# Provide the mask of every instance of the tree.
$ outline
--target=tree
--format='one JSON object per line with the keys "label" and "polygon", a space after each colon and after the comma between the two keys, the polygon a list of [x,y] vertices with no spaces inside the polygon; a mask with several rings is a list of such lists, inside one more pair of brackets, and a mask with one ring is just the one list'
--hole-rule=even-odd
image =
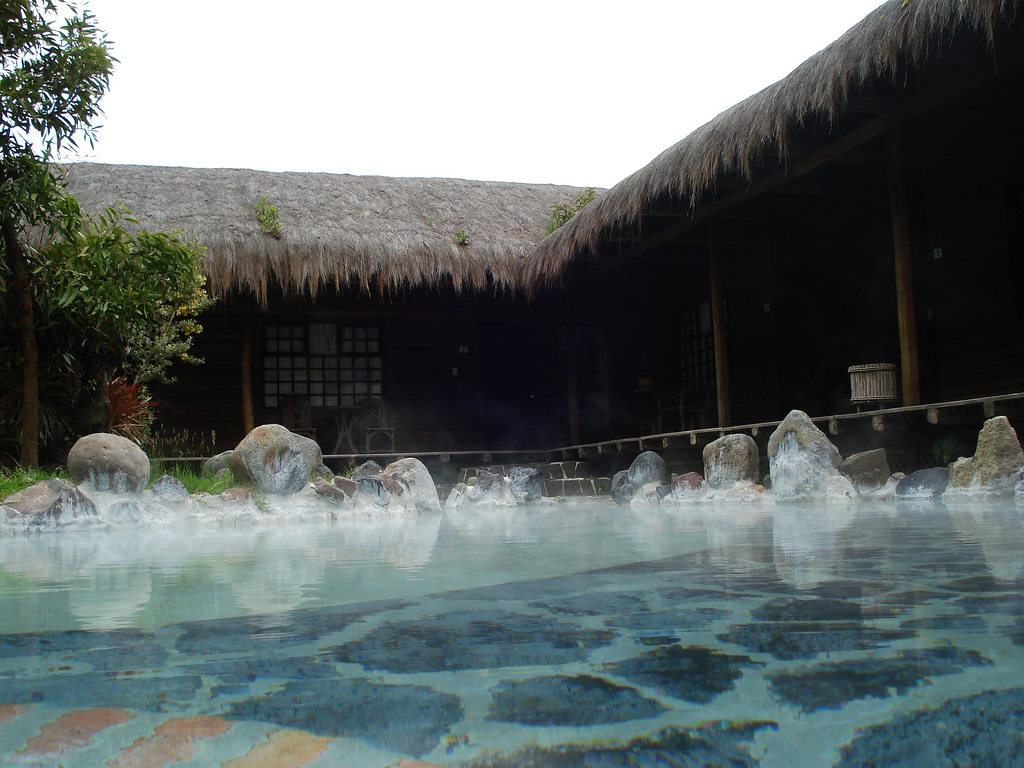
{"label": "tree", "polygon": [[[76,200],[65,192],[61,169],[48,160],[62,147],[93,138],[92,120],[99,114],[98,101],[106,90],[113,61],[91,15],[62,0],[0,0],[0,111],[0,211],[3,235],[0,245],[0,332],[0,360],[0,423],[19,419],[20,464],[38,467],[40,434],[50,439],[67,428],[73,415],[93,393],[109,394],[112,380],[144,401],[146,381],[168,381],[168,368],[174,360],[202,362],[188,355],[193,336],[201,330],[194,318],[211,304],[201,271],[202,247],[174,233],[138,231],[126,212],[111,209],[91,218],[83,217]],[[118,367],[129,376],[114,376]]]}
{"label": "tree", "polygon": [[78,133],[91,140],[91,122],[99,113],[98,101],[107,88],[113,63],[105,39],[88,12],[79,12],[75,6],[55,0],[0,0],[0,210],[3,241],[4,291],[14,294],[23,370],[20,459],[23,466],[38,467],[39,406],[38,399],[38,349],[35,336],[35,307],[31,279],[36,257],[25,234],[28,227],[45,226],[54,231],[62,226],[61,211],[67,205],[47,161],[50,152],[75,143]]}

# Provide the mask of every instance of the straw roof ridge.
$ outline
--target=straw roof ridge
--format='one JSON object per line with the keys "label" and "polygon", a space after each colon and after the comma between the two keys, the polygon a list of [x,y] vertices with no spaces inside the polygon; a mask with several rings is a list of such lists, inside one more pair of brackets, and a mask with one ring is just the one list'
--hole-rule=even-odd
{"label": "straw roof ridge", "polygon": [[543,241],[529,264],[531,285],[557,282],[568,262],[579,256],[595,255],[601,235],[638,224],[645,208],[666,197],[683,202],[694,212],[705,195],[714,192],[719,179],[736,176],[750,183],[760,162],[771,154],[787,159],[792,131],[820,126],[830,133],[848,104],[849,97],[882,78],[897,86],[909,68],[939,56],[959,26],[966,25],[991,43],[998,20],[1011,18],[1016,11],[1017,0],[889,0],[820,52],[808,59],[783,79],[731,107],[672,146],[618,184]]}
{"label": "straw roof ridge", "polygon": [[[567,202],[583,191],[580,187],[432,178],[401,178],[315,173],[280,173],[235,169],[209,169],[79,163],[66,167],[67,190],[78,198],[85,212],[124,205],[146,230],[176,230],[206,246],[205,269],[214,295],[249,290],[264,304],[272,286],[289,295],[316,295],[326,289],[392,292],[415,286],[453,285],[456,290],[526,290],[526,260],[544,236],[554,202]],[[260,232],[254,206],[263,194],[279,213],[281,238]],[[469,241],[461,246],[456,241],[460,230]]]}

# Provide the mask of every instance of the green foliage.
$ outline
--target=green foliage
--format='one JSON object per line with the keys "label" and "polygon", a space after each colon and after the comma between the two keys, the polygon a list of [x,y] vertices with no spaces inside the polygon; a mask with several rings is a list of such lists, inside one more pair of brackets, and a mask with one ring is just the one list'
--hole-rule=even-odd
{"label": "green foliage", "polygon": [[[79,132],[92,141],[91,121],[100,113],[99,100],[106,91],[114,60],[108,53],[106,38],[96,26],[92,14],[61,0],[3,0],[0,16],[0,104],[0,149],[4,164],[22,157],[37,157],[32,147],[41,141],[44,155],[66,144],[74,146]],[[17,179],[19,174],[7,174],[7,179]]]}
{"label": "green foliage", "polygon": [[470,242],[469,236],[464,229],[459,229],[454,235],[453,239],[455,244],[462,246],[468,246]]}
{"label": "green foliage", "polygon": [[258,225],[261,232],[280,239],[282,235],[278,208],[274,205],[270,203],[266,195],[261,194],[259,200],[254,206],[256,212]]}
{"label": "green foliage", "polygon": [[63,479],[70,479],[64,469],[52,470],[29,469],[18,467],[9,470],[0,468],[0,500],[42,481],[57,477]]}
{"label": "green foliage", "polygon": [[126,231],[121,222],[136,223],[121,211],[110,209],[40,251],[42,260],[35,272],[48,293],[39,303],[71,328],[79,336],[84,350],[118,361],[140,383],[158,381],[171,382],[166,373],[175,360],[200,363],[187,355],[194,336],[202,330],[194,318],[214,303],[205,291],[205,277],[200,273],[203,248],[172,233],[141,231],[133,235]]}
{"label": "green foliage", "polygon": [[596,193],[595,188],[587,188],[571,200],[568,204],[559,202],[554,203],[547,228],[547,234],[550,234],[569,221],[572,217],[595,199]]}
{"label": "green foliage", "polygon": [[[30,467],[38,466],[39,440],[45,407],[40,401],[40,381],[46,381],[37,349],[37,286],[31,273],[40,261],[27,234],[30,226],[64,234],[77,209],[63,194],[47,160],[64,146],[75,147],[80,136],[92,142],[92,120],[100,114],[99,101],[107,88],[114,60],[109,56],[106,39],[95,25],[91,14],[61,0],[4,0],[0,17],[0,227],[3,233],[0,266],[3,287],[0,296],[9,306],[19,358],[14,364],[5,354],[0,379],[13,367],[21,375],[17,430],[21,464]],[[0,426],[0,437],[4,437],[6,426]]]}
{"label": "green foliage", "polygon": [[229,488],[242,487],[229,470],[219,474],[215,477],[198,472],[190,468],[177,468],[171,474],[184,485],[190,494],[199,493],[207,493],[211,495],[218,495]]}

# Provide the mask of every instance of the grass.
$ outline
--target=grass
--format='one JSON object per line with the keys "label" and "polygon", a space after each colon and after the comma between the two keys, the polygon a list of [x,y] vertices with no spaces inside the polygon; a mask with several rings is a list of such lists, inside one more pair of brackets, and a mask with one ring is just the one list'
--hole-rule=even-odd
{"label": "grass", "polygon": [[[0,468],[0,500],[42,481],[54,478],[71,479],[65,467],[34,470],[27,470],[19,467],[14,469]],[[204,492],[213,495],[217,495],[229,488],[242,486],[229,471],[217,477],[206,475],[179,466],[166,473],[182,482],[190,494]],[[152,472],[150,480],[155,480],[162,473]]]}
{"label": "grass", "polygon": [[53,478],[70,479],[66,469],[62,468],[56,469],[26,469],[19,467],[12,469],[0,468],[0,500],[12,494],[16,493],[37,483]]}

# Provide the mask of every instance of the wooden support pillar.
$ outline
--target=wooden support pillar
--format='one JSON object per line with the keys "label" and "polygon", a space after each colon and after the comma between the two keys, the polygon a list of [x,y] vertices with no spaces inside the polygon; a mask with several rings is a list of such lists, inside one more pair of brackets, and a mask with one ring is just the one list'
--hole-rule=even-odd
{"label": "wooden support pillar", "polygon": [[725,301],[723,295],[721,257],[721,222],[718,218],[709,220],[709,243],[711,302],[717,393],[718,427],[728,426],[730,421],[728,352],[725,319]]}
{"label": "wooden support pillar", "polygon": [[901,143],[900,130],[898,124],[891,124],[886,134],[887,170],[895,256],[895,273],[901,364],[903,405],[916,405],[921,404],[916,319],[913,289],[910,236]]}
{"label": "wooden support pillar", "polygon": [[578,369],[576,339],[575,306],[574,289],[570,286],[567,292],[566,349],[568,374],[567,393],[570,439],[571,445],[577,445],[581,442],[580,435],[578,391]]}
{"label": "wooden support pillar", "polygon": [[244,434],[248,435],[255,427],[251,380],[251,360],[252,356],[251,325],[251,313],[247,312],[244,323],[242,343],[241,378],[241,389]]}

